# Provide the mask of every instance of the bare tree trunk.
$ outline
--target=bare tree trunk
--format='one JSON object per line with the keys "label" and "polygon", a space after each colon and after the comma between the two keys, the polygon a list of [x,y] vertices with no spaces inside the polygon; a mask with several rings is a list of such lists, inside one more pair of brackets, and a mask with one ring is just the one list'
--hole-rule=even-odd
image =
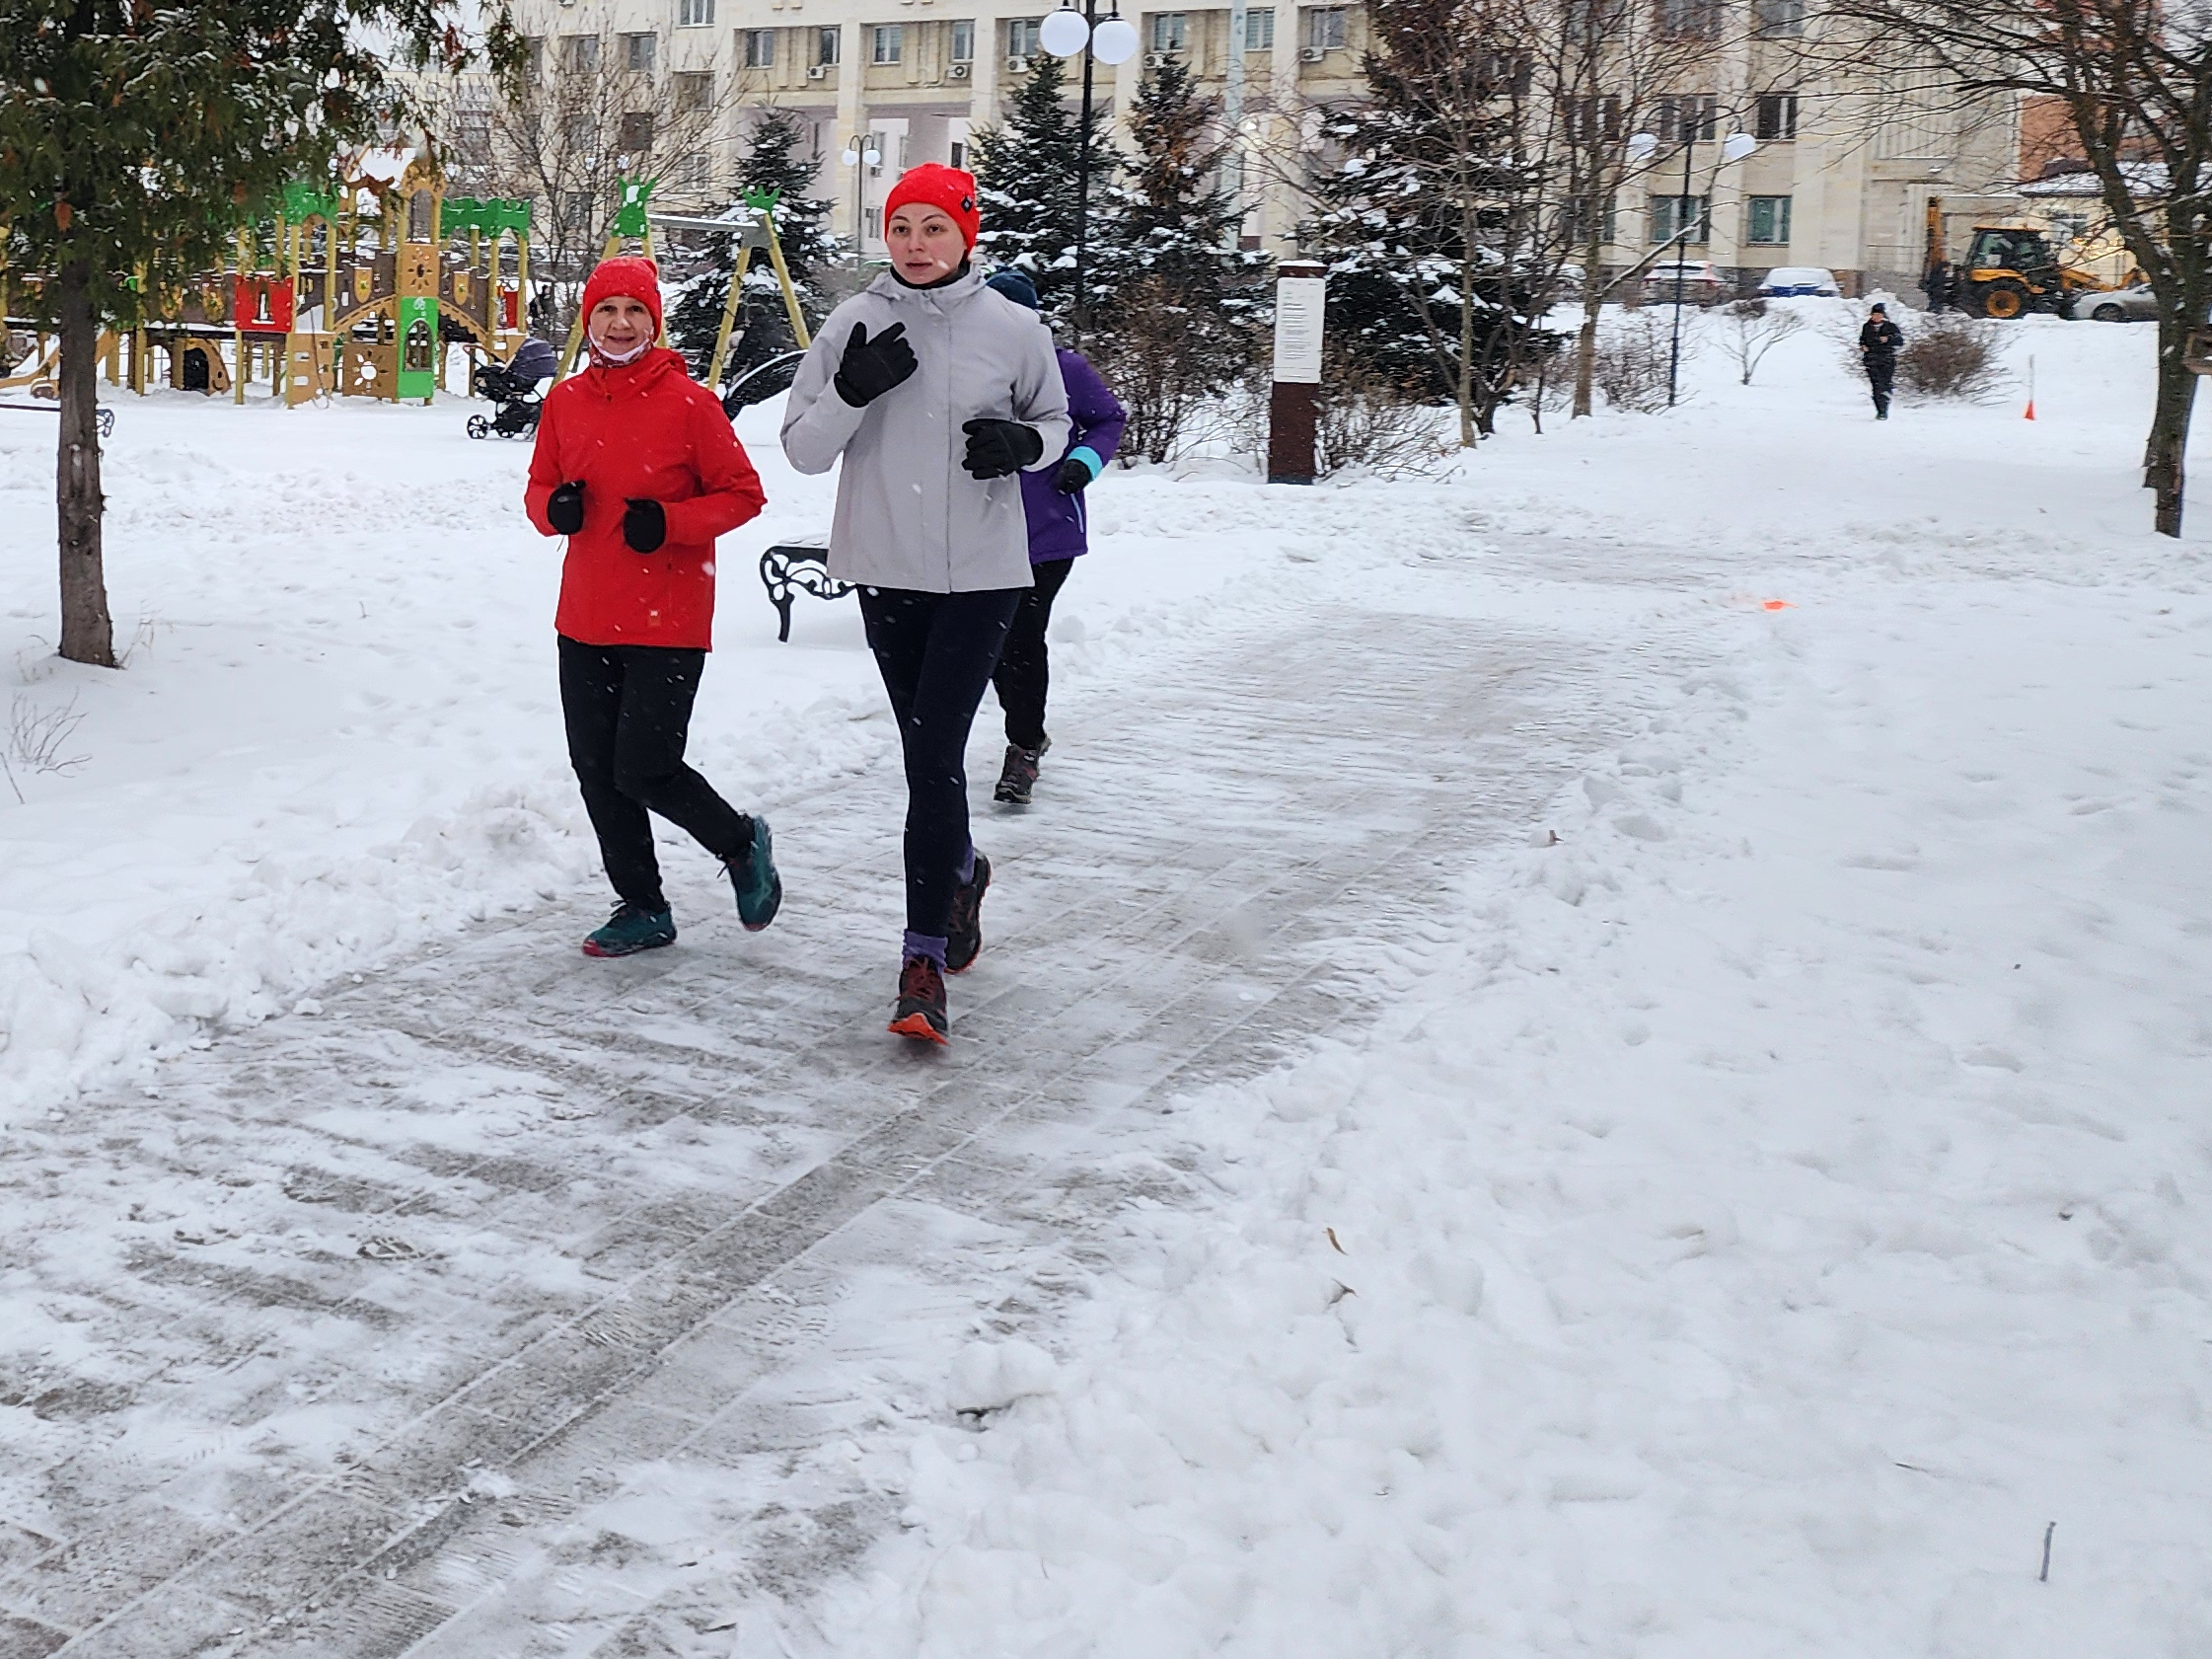
{"label": "bare tree trunk", "polygon": [[60,267],[58,306],[60,420],[57,473],[61,621],[61,656],[105,668],[116,666],[103,562],[103,496],[97,417],[97,355],[99,327],[91,301],[89,268],[81,261]]}
{"label": "bare tree trunk", "polygon": [[1470,238],[1462,244],[1466,252],[1461,262],[1460,282],[1459,371],[1457,389],[1462,448],[1476,447],[1478,437],[1474,409],[1473,383],[1474,296],[1472,274],[1466,261],[1472,258],[1473,242]]}
{"label": "bare tree trunk", "polygon": [[1572,415],[1575,418],[1588,416],[1593,413],[1593,388],[1599,318],[1602,300],[1596,288],[1593,264],[1590,268],[1592,274],[1585,278],[1583,318],[1577,339],[1575,388]]}
{"label": "bare tree trunk", "polygon": [[2145,455],[2145,487],[2154,491],[2155,531],[2177,538],[2181,532],[2184,497],[2184,456],[2198,377],[2185,366],[2184,353],[2188,331],[2185,326],[2175,327],[2171,319],[2162,319],[2154,416]]}

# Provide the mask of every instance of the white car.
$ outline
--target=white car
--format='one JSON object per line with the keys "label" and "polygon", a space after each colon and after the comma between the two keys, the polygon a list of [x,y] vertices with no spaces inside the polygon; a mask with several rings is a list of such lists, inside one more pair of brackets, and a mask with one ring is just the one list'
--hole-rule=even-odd
{"label": "white car", "polygon": [[2157,300],[2148,284],[2139,283],[2125,288],[2080,294],[2074,301],[2073,312],[2076,319],[2102,322],[2122,322],[2138,320],[2156,320],[2158,315]]}
{"label": "white car", "polygon": [[1835,297],[1840,295],[1840,287],[1832,271],[1824,267],[1801,267],[1787,266],[1770,269],[1759,283],[1757,291],[1763,297],[1815,296]]}

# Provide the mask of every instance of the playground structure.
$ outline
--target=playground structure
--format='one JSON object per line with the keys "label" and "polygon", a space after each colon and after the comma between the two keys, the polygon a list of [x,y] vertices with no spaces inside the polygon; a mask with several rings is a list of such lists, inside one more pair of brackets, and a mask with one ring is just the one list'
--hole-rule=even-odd
{"label": "playground structure", "polygon": [[[528,339],[532,210],[528,201],[447,195],[444,175],[427,140],[411,152],[372,151],[351,158],[327,186],[293,183],[259,221],[239,227],[233,264],[153,294],[135,328],[102,334],[97,351],[108,382],[143,394],[156,385],[246,402],[249,385],[261,381],[290,407],[334,396],[429,401],[446,388],[447,347],[458,344],[470,359],[472,382],[478,359],[504,366]],[[623,180],[602,258],[635,245],[652,258],[654,227],[740,238],[705,384],[720,388],[754,255],[766,253],[797,343],[803,352],[811,337],[774,229],[775,191],[751,191],[724,217],[652,214],[647,208],[656,180]],[[37,291],[40,278],[0,269],[0,322],[9,336],[34,341],[12,373],[0,372],[0,391],[27,388],[34,398],[53,399],[59,342],[36,322],[12,314],[11,299]],[[584,319],[577,317],[559,359],[559,374],[572,372],[582,351]],[[788,384],[789,353],[775,361]]]}
{"label": "playground structure", "polygon": [[[142,394],[155,384],[245,401],[249,384],[262,379],[291,406],[333,395],[427,401],[444,388],[447,345],[504,363],[526,339],[524,299],[530,280],[530,204],[526,201],[449,196],[436,156],[426,142],[412,152],[375,151],[356,156],[326,188],[303,182],[288,186],[266,219],[239,228],[234,264],[153,294],[138,327],[102,336],[98,351],[109,382]],[[52,397],[57,343],[35,325],[9,317],[11,332],[35,335],[37,343],[15,373],[0,376],[0,386]],[[38,281],[0,274],[0,317],[12,312],[9,300]]]}

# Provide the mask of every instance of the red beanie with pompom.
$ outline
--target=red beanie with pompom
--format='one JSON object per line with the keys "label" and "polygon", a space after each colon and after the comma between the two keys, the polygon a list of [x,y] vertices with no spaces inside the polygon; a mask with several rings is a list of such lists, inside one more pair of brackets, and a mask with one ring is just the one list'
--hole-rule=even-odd
{"label": "red beanie with pompom", "polygon": [[582,298],[582,313],[587,320],[598,304],[608,298],[618,296],[633,298],[646,307],[651,315],[655,336],[663,329],[663,309],[655,261],[634,255],[607,259],[598,264],[587,281]]}
{"label": "red beanie with pompom", "polygon": [[968,250],[973,251],[982,224],[974,175],[936,163],[924,163],[906,172],[895,184],[885,200],[882,220],[887,227],[891,217],[902,205],[917,204],[937,208],[954,221]]}

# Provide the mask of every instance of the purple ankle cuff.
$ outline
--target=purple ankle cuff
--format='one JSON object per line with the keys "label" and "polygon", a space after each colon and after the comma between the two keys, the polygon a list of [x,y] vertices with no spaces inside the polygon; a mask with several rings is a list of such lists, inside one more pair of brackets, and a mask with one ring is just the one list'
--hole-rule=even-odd
{"label": "purple ankle cuff", "polygon": [[960,884],[964,885],[973,880],[976,865],[976,850],[970,843],[956,876]]}
{"label": "purple ankle cuff", "polygon": [[928,936],[907,931],[904,936],[903,951],[905,959],[925,958],[931,960],[942,970],[946,964],[947,940],[942,937]]}

